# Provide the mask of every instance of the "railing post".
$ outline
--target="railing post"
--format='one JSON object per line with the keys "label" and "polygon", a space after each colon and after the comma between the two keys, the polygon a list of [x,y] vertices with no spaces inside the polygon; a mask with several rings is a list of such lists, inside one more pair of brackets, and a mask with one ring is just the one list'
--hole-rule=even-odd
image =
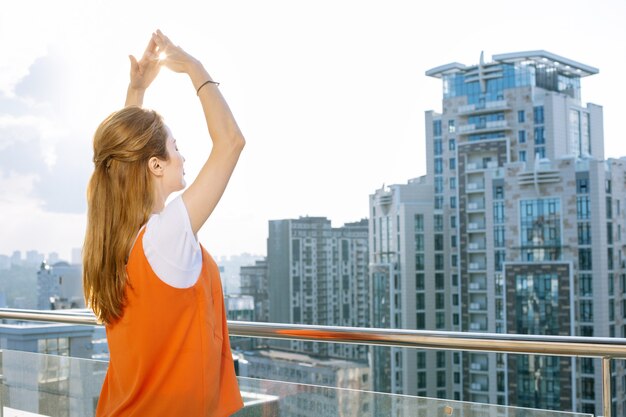
{"label": "railing post", "polygon": [[612,417],[611,404],[612,404],[611,397],[611,372],[610,365],[611,357],[602,357],[602,377],[603,387],[602,391],[603,399],[603,417]]}

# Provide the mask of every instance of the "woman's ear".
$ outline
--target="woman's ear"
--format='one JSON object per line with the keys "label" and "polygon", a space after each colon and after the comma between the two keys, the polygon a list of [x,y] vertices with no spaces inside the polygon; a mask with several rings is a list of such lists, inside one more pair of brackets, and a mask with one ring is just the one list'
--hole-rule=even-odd
{"label": "woman's ear", "polygon": [[148,166],[151,173],[156,176],[159,177],[163,175],[163,163],[159,158],[155,157],[151,157],[148,162]]}

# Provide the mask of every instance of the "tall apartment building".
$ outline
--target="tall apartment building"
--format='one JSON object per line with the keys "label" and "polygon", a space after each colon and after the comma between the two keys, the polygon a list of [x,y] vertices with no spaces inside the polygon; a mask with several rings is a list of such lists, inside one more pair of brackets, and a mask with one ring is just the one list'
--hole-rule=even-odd
{"label": "tall apartment building", "polygon": [[[426,111],[427,174],[424,183],[432,184],[431,212],[415,213],[415,221],[397,232],[415,241],[394,247],[401,297],[399,322],[410,328],[412,319],[419,328],[477,332],[599,336],[624,336],[626,307],[623,238],[626,159],[604,161],[602,107],[592,104],[583,105],[580,100],[580,78],[598,73],[595,68],[543,51],[495,55],[492,62],[469,66],[454,62],[426,71],[426,75],[443,80],[442,114]],[[438,363],[450,365],[434,374],[428,371],[433,362],[420,360],[421,352],[404,351],[389,358],[396,374],[389,378],[389,387],[409,394],[446,395],[454,399],[552,409],[592,412],[601,409],[600,369],[595,360],[477,353],[433,353]],[[378,262],[374,226],[394,219],[384,213],[384,205],[396,202],[393,186],[388,190],[378,190],[371,198],[372,262]],[[625,411],[622,363],[617,363],[614,373],[615,393],[614,408],[620,416]],[[423,198],[402,204],[423,204]],[[433,378],[420,379],[423,371]]]}
{"label": "tall apartment building", "polygon": [[[269,321],[274,322],[323,325],[369,327],[368,220],[347,224],[339,228],[332,228],[330,220],[324,217],[301,217],[296,219],[269,221],[269,228],[267,266],[269,279]],[[367,347],[359,345],[318,343],[294,341],[288,342],[275,341],[274,345],[305,353],[336,358],[359,360],[367,360]]]}

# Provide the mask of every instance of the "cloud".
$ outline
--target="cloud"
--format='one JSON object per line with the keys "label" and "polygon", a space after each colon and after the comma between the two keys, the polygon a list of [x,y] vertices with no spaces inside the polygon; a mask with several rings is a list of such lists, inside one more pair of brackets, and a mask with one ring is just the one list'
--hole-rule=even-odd
{"label": "cloud", "polygon": [[4,192],[11,181],[17,182],[17,178],[31,178],[31,184],[27,196],[43,210],[64,213],[82,213],[86,210],[85,195],[86,182],[90,172],[89,148],[90,142],[88,136],[80,131],[71,121],[71,111],[68,103],[71,99],[70,79],[68,67],[60,57],[52,53],[34,61],[27,71],[27,75],[16,83],[12,96],[0,93],[0,191]]}

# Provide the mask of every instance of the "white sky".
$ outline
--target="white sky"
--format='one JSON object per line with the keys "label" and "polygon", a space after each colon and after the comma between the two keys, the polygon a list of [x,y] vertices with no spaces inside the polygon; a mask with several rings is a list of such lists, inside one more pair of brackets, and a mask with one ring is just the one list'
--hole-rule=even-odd
{"label": "white sky", "polygon": [[[583,101],[604,105],[606,157],[626,155],[621,146],[626,59],[626,1],[506,1],[253,1],[26,1],[4,1],[0,13],[0,254],[36,249],[45,252],[56,251],[67,260],[71,248],[82,245],[85,222],[85,187],[92,170],[91,138],[96,126],[106,115],[122,106],[128,79],[128,54],[141,55],[152,30],[159,28],[204,63],[220,86],[246,137],[247,145],[224,198],[199,235],[204,245],[216,256],[246,252],[266,254],[267,220],[309,215],[329,217],[336,226],[368,216],[368,196],[383,184],[400,183],[425,173],[424,110],[441,110],[441,81],[424,75],[427,69],[455,61],[468,65],[477,63],[482,49],[488,62],[494,54],[541,49],[599,68],[600,74],[582,80]],[[187,159],[187,179],[194,178],[210,148],[196,94],[186,77],[163,71],[147,95],[144,104],[163,113]]]}

